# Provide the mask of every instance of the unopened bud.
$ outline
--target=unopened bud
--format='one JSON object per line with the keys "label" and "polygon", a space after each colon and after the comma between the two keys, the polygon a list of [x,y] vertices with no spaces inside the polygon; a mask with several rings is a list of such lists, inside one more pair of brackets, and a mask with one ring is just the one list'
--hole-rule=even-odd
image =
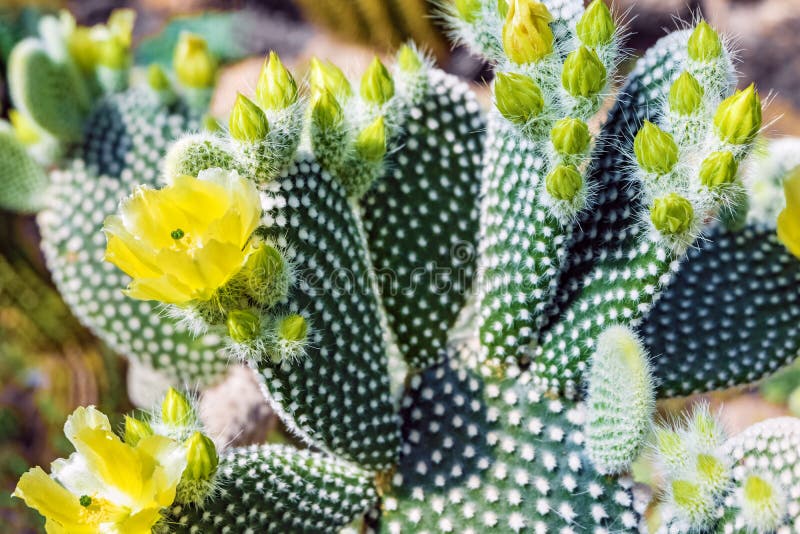
{"label": "unopened bud", "polygon": [[14,133],[18,141],[24,145],[32,145],[38,143],[41,139],[41,134],[39,129],[29,116],[15,109],[11,109],[8,113],[10,122],[14,130]]}
{"label": "unopened bud", "polygon": [[751,142],[759,132],[762,122],[762,110],[759,95],[753,84],[742,91],[737,91],[731,96],[726,99],[719,105],[714,118],[714,123],[717,133],[721,140],[734,145],[743,145]]}
{"label": "unopened bud", "polygon": [[245,343],[253,340],[259,335],[260,327],[260,320],[259,316],[247,310],[232,310],[228,315],[226,322],[229,337],[237,343]]}
{"label": "unopened bud", "polygon": [[206,40],[197,35],[185,32],[181,35],[173,56],[173,67],[179,81],[186,87],[200,89],[213,87],[217,66],[216,61],[210,53]]}
{"label": "unopened bud", "polygon": [[587,125],[583,120],[567,117],[556,122],[551,131],[550,136],[551,141],[556,152],[562,156],[570,156],[583,154],[588,150],[591,140],[591,135]]}
{"label": "unopened bud", "polygon": [[212,440],[201,432],[195,432],[185,442],[187,461],[186,467],[183,474],[183,478],[195,481],[204,480],[208,480],[213,476],[217,469],[219,461],[217,450]]}
{"label": "unopened bud", "polygon": [[280,339],[291,342],[304,342],[308,333],[308,324],[304,317],[298,314],[293,314],[282,319],[277,326],[277,332]]}
{"label": "unopened bud", "polygon": [[166,394],[161,406],[162,419],[165,424],[172,426],[189,426],[193,424],[195,420],[195,413],[193,408],[185,396],[170,386]]}
{"label": "unopened bud", "polygon": [[113,70],[122,70],[127,66],[129,57],[129,50],[122,40],[115,35],[111,34],[101,41],[96,42],[95,47],[95,57],[98,64]]}
{"label": "unopened bud", "polygon": [[169,90],[171,86],[169,79],[164,70],[158,63],[153,63],[148,67],[147,76],[148,85],[154,90],[160,92]]}
{"label": "unopened bud", "polygon": [[593,0],[586,9],[576,27],[578,37],[585,46],[595,47],[611,43],[615,32],[615,24],[610,11],[603,0]]}
{"label": "unopened bud", "polygon": [[699,174],[700,182],[709,189],[732,183],[736,176],[738,169],[738,165],[733,154],[728,151],[713,152],[705,158],[701,164]]}
{"label": "unopened bud", "polygon": [[399,50],[397,54],[397,64],[402,71],[409,72],[416,72],[422,67],[423,63],[418,54],[411,46],[404,44]]}
{"label": "unopened bud", "polygon": [[672,136],[649,121],[645,121],[644,125],[638,132],[634,140],[634,152],[639,166],[647,172],[661,175],[669,173],[678,162],[678,148]]}
{"label": "unopened bud", "polygon": [[685,233],[691,226],[694,219],[694,210],[690,201],[676,193],[669,193],[668,195],[655,199],[652,206],[650,215],[652,223],[659,232],[665,235],[679,235]]}
{"label": "unopened bud", "polygon": [[524,64],[538,61],[553,52],[553,34],[549,24],[553,20],[551,15],[544,4],[536,0],[509,0],[508,10],[502,32],[502,41],[504,50],[508,58],[515,63]]}
{"label": "unopened bud", "polygon": [[79,26],[74,28],[67,39],[67,45],[69,53],[72,58],[78,66],[84,72],[90,72],[95,66],[97,58],[96,43],[92,36],[90,27]]}
{"label": "unopened bud", "polygon": [[332,92],[328,90],[324,90],[317,94],[312,105],[312,119],[316,127],[322,130],[336,128],[341,125],[343,118],[343,112],[336,98]]}
{"label": "unopened bud", "polygon": [[468,23],[474,22],[481,8],[481,4],[480,0],[455,0],[454,4],[459,18]]}
{"label": "unopened bud", "polygon": [[124,432],[124,442],[131,446],[135,447],[141,439],[145,438],[154,434],[153,430],[147,422],[125,415]]}
{"label": "unopened bud", "polygon": [[376,162],[381,161],[387,151],[385,126],[383,117],[379,116],[368,126],[360,132],[356,141],[356,150],[359,156],[367,161]]}
{"label": "unopened bud", "polygon": [[368,102],[379,106],[384,104],[392,98],[395,90],[394,83],[390,74],[386,68],[377,57],[375,57],[364,74],[361,79],[360,92],[363,99]]}
{"label": "unopened bud", "polygon": [[694,29],[688,41],[688,53],[690,58],[696,61],[708,61],[716,58],[720,56],[722,52],[722,44],[716,31],[705,21],[701,21]]}
{"label": "unopened bud", "polygon": [[495,100],[497,108],[504,117],[515,124],[523,125],[541,113],[544,103],[541,90],[534,80],[524,74],[510,73],[498,73],[495,83]]}
{"label": "unopened bud", "polygon": [[602,91],[606,84],[607,73],[605,67],[597,55],[595,51],[585,46],[582,46],[569,54],[564,62],[561,79],[563,86],[569,94],[575,97],[591,97]]}
{"label": "unopened bud", "polygon": [[279,250],[268,243],[262,241],[248,259],[244,272],[246,276],[248,295],[263,306],[270,307],[287,297],[290,281],[290,267]]}
{"label": "unopened bud", "polygon": [[580,190],[583,184],[582,176],[576,167],[572,165],[559,165],[547,175],[545,182],[546,189],[550,196],[558,200],[570,201],[574,199],[577,194]]}
{"label": "unopened bud", "polygon": [[263,108],[277,110],[285,109],[296,102],[298,94],[297,86],[290,72],[284,66],[275,52],[271,51],[262,68],[256,88],[256,99]]}
{"label": "unopened bud", "polygon": [[501,18],[506,18],[508,13],[509,7],[508,0],[497,0],[497,11],[499,14]]}
{"label": "unopened bud", "polygon": [[352,93],[351,87],[349,82],[342,71],[330,61],[321,61],[316,58],[312,58],[311,62],[310,83],[313,95],[317,96],[327,91],[337,98],[349,97]]}
{"label": "unopened bud", "polygon": [[704,93],[703,89],[699,82],[688,72],[683,72],[673,84],[670,89],[669,96],[669,103],[670,111],[684,116],[693,114],[700,107]]}
{"label": "unopened bud", "polygon": [[253,143],[263,140],[269,132],[269,124],[266,116],[263,111],[258,106],[239,92],[229,119],[229,127],[231,135],[234,139],[244,142]]}

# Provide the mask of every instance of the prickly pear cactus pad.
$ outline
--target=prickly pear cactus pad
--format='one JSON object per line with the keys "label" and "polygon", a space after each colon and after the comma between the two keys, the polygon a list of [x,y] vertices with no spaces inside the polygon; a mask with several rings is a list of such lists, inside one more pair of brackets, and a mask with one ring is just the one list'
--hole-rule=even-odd
{"label": "prickly pear cactus pad", "polygon": [[[602,0],[459,0],[442,7],[458,38],[495,65],[491,110],[485,120],[467,86],[435,69],[413,45],[401,47],[392,66],[375,59],[356,81],[331,62],[315,58],[302,83],[270,52],[252,94],[238,94],[224,133],[186,133],[167,149],[156,186],[141,139],[171,137],[173,120],[131,121],[113,131],[111,149],[90,147],[94,160],[74,165],[61,178],[63,199],[80,186],[86,204],[104,204],[91,214],[91,226],[104,222],[106,260],[120,270],[90,271],[83,248],[104,246],[99,232],[79,241],[89,221],[76,206],[50,225],[67,277],[90,276],[92,290],[80,285],[81,305],[100,322],[93,294],[115,283],[136,305],[99,313],[149,313],[163,328],[129,338],[151,358],[164,343],[155,333],[180,326],[198,336],[218,335],[228,357],[249,364],[273,408],[309,451],[274,445],[218,453],[183,394],[169,390],[158,414],[146,421],[127,418],[124,443],[132,448],[154,436],[178,442],[186,454],[172,463],[183,471],[152,517],[153,532],[336,532],[359,518],[374,532],[592,532],[642,532],[647,499],[627,474],[640,454],[651,454],[664,482],[656,498],[664,533],[790,532],[798,523],[796,419],[767,421],[731,438],[705,405],[671,425],[655,425],[655,397],[751,383],[796,358],[800,219],[800,172],[764,173],[768,186],[753,186],[758,165],[744,172],[761,128],[761,103],[754,85],[736,92],[730,44],[704,21],[662,39],[637,62],[599,132],[588,128],[612,89],[625,33]],[[66,521],[36,500],[36,485],[58,485],[74,500],[69,479],[55,463],[52,478],[38,471],[24,477],[15,493],[63,528]],[[115,117],[148,117],[137,101],[115,106]],[[207,57],[186,79],[207,82]],[[776,212],[748,199],[785,198]],[[155,358],[178,374],[187,368],[180,360]],[[98,176],[97,166],[119,169],[119,177]],[[171,101],[171,114],[192,121]],[[165,85],[155,73],[150,87]]]}

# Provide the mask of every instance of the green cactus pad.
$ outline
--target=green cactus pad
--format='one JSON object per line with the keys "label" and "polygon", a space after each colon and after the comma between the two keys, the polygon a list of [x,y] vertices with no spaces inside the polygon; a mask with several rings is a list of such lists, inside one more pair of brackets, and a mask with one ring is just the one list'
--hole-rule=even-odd
{"label": "green cactus pad", "polygon": [[164,521],[172,533],[215,532],[224,533],[253,532],[282,533],[335,533],[367,511],[378,500],[370,473],[341,460],[318,453],[296,450],[282,445],[265,445],[232,450],[222,455],[216,475],[217,493],[208,499],[203,508],[173,506]]}
{"label": "green cactus pad", "polygon": [[465,84],[437,70],[431,70],[425,91],[407,112],[407,122],[399,125],[404,134],[396,143],[403,148],[390,157],[387,174],[380,178],[362,201],[364,226],[384,305],[401,351],[412,367],[425,368],[438,359],[448,332],[465,301],[474,275],[478,226],[477,211],[483,123],[476,100]]}
{"label": "green cactus pad", "polygon": [[630,480],[599,476],[583,451],[585,408],[573,402],[546,398],[535,389],[529,372],[509,367],[506,379],[498,379],[469,370],[454,360],[448,360],[412,378],[402,405],[403,429],[403,452],[390,489],[383,493],[381,528],[386,532],[638,532],[640,503],[634,500]]}
{"label": "green cactus pad", "polygon": [[274,363],[267,357],[258,363],[261,376],[272,400],[282,412],[289,427],[309,443],[373,469],[384,469],[394,464],[399,448],[399,427],[390,392],[386,350],[378,302],[373,290],[366,248],[358,229],[356,216],[342,187],[310,157],[301,156],[277,178],[276,202],[280,209],[270,216],[274,222],[268,233],[279,245],[287,247],[287,257],[295,266],[296,279],[286,305],[292,313],[301,313],[307,318],[310,334],[306,355],[300,359]]}
{"label": "green cactus pad", "polygon": [[67,142],[79,141],[83,133],[83,124],[89,109],[89,96],[84,83],[74,66],[67,63],[59,63],[50,57],[42,43],[33,38],[29,38],[16,45],[9,58],[9,90],[15,106],[32,119],[35,123],[58,139]]}
{"label": "green cactus pad", "polygon": [[688,256],[668,288],[659,299],[640,327],[644,342],[653,356],[653,370],[658,382],[659,396],[678,396],[754,382],[795,360],[800,350],[800,263],[777,239],[774,227],[756,223],[739,232],[731,232],[720,226],[708,234]]}
{"label": "green cactus pad", "polygon": [[47,176],[38,164],[33,160],[24,147],[18,140],[10,127],[4,127],[0,123],[0,208],[25,213],[35,212],[40,209],[44,200],[44,194],[47,184]]}

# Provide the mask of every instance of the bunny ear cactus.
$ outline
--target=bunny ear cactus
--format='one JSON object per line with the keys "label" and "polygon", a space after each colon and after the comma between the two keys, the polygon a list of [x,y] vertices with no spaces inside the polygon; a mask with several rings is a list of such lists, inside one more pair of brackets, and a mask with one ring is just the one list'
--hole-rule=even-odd
{"label": "bunny ear cactus", "polygon": [[[331,62],[313,60],[308,87],[298,83],[274,54],[265,62],[253,95],[239,95],[225,134],[190,134],[173,143],[162,164],[164,188],[138,187],[106,221],[107,258],[130,277],[126,293],[135,299],[162,302],[164,312],[195,333],[224,337],[228,354],[249,363],[261,381],[264,393],[290,429],[316,452],[298,452],[284,447],[238,448],[183,473],[193,479],[214,478],[163,509],[159,530],[335,532],[355,518],[369,513],[369,528],[385,532],[637,532],[646,506],[625,474],[649,435],[656,396],[757,381],[796,353],[790,313],[776,310],[798,292],[787,284],[799,262],[794,256],[797,189],[790,178],[778,241],[774,222],[751,222],[741,172],[761,125],[761,106],[754,87],[735,92],[728,45],[706,24],[665,37],[638,62],[598,134],[588,127],[609,90],[619,58],[621,32],[604,4],[562,0],[473,1],[455,3],[446,15],[462,40],[497,66],[493,108],[486,123],[467,86],[433,68],[414,48],[403,46],[392,69],[375,60],[356,84]],[[676,513],[666,526],[682,533],[705,527],[715,532],[788,527],[798,513],[782,465],[796,463],[781,451],[795,443],[793,431],[758,425],[743,442],[727,441],[710,413],[699,411],[684,429],[655,430]],[[698,375],[706,321],[719,321],[716,360],[731,372],[723,376]],[[757,340],[759,365],[737,365],[734,339],[724,329]],[[724,276],[746,261],[772,263],[753,270],[763,283],[726,285]],[[154,431],[185,442],[199,429],[155,425]],[[703,283],[735,298],[721,306],[694,288]],[[684,324],[687,349],[676,350],[667,322]],[[739,474],[738,464],[759,467]]]}

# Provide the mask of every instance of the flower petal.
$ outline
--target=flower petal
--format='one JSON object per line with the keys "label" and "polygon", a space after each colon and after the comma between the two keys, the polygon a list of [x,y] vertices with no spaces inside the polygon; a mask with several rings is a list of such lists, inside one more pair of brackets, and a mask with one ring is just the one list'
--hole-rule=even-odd
{"label": "flower petal", "polygon": [[155,262],[155,251],[136,238],[126,230],[119,216],[109,216],[104,223],[104,229],[107,239],[107,245],[104,259],[112,263],[133,278],[158,276],[160,272]]}
{"label": "flower petal", "polygon": [[75,437],[81,431],[85,429],[97,429],[111,432],[111,426],[107,416],[98,410],[94,406],[82,407],[82,406],[75,409],[72,414],[68,417],[63,427],[64,433],[68,440],[75,446]]}
{"label": "flower petal", "polygon": [[194,297],[192,292],[188,287],[171,276],[167,275],[156,278],[135,279],[129,285],[127,289],[123,291],[129,297],[141,300],[154,300],[169,304],[175,304],[177,305],[189,303]]}
{"label": "flower petal", "polygon": [[779,214],[777,221],[777,232],[779,240],[783,243],[792,254],[800,259],[800,168],[797,168],[784,182],[784,191],[786,199],[786,206],[783,211]]}
{"label": "flower petal", "polygon": [[77,498],[67,490],[47,475],[42,468],[37,466],[22,475],[12,496],[23,499],[28,506],[35,509],[50,521],[54,521],[64,527],[80,527],[79,519],[86,515]]}
{"label": "flower petal", "polygon": [[139,453],[152,459],[154,466],[154,470],[148,480],[153,482],[148,493],[153,496],[156,504],[163,507],[169,506],[174,501],[176,489],[187,463],[187,457],[185,447],[170,439],[163,436],[155,435],[142,439],[137,446]]}

